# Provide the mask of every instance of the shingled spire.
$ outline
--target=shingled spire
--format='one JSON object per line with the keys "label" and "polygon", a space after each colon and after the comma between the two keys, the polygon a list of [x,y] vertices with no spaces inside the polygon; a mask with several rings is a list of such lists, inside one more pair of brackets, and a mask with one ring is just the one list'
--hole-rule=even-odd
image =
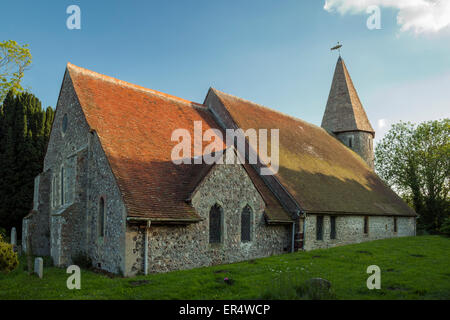
{"label": "shingled spire", "polygon": [[346,131],[364,131],[374,133],[374,131],[370,123],[364,110],[343,59],[339,57],[337,62],[329,96],[322,122],[322,127],[331,132],[336,133]]}
{"label": "shingled spire", "polygon": [[339,57],[337,62],[331,87],[326,107],[321,126],[329,132],[334,134],[345,144],[356,152],[373,168],[373,147],[372,143],[375,133],[368,119],[357,93],[343,59]]}

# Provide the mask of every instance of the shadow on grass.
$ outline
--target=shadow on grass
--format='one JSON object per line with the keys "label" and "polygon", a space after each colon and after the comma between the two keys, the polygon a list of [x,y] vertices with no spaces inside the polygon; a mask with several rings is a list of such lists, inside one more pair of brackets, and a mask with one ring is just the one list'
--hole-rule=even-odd
{"label": "shadow on grass", "polygon": [[304,280],[293,274],[288,273],[280,275],[273,280],[273,285],[265,289],[259,299],[266,300],[332,300],[337,299],[336,295],[330,284],[327,280],[315,278],[315,279]]}

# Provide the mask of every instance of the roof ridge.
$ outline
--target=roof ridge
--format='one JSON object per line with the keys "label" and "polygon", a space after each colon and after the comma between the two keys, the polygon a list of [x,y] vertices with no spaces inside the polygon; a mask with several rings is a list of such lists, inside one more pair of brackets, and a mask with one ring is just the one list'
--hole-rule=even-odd
{"label": "roof ridge", "polygon": [[250,103],[254,105],[265,109],[274,112],[278,114],[292,119],[293,120],[303,123],[315,128],[320,129],[326,132],[322,127],[316,125],[311,123],[304,120],[280,111],[269,107],[243,98],[227,93],[224,92],[214,88],[211,88],[212,90],[226,95],[231,97],[242,101],[246,103]]}
{"label": "roof ridge", "polygon": [[109,76],[87,69],[73,64],[69,62],[67,64],[67,68],[70,72],[70,70],[81,73],[112,83],[133,89],[156,95],[166,99],[172,100],[181,103],[194,107],[207,108],[203,104],[195,102],[185,99],[169,94],[165,93],[152,89],[147,88],[142,86],[125,81]]}

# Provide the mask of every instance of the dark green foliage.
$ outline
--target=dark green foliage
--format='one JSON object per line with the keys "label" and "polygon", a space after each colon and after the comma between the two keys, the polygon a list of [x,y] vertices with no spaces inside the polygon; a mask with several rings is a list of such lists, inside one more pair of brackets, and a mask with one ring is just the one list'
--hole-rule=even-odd
{"label": "dark green foliage", "polygon": [[450,214],[450,200],[449,195],[450,187],[450,118],[440,120],[424,122],[416,125],[409,123],[402,123],[394,124],[390,130],[381,141],[377,144],[376,151],[375,165],[377,172],[395,191],[399,192],[405,201],[414,208],[419,215],[417,222],[420,233],[438,233],[443,222]]}
{"label": "dark green foliage", "polygon": [[447,217],[442,224],[440,231],[442,233],[449,237],[450,237],[450,217]]}
{"label": "dark green foliage", "polygon": [[42,171],[44,158],[55,111],[49,107],[44,111],[41,106],[41,102],[32,94],[26,92],[15,95],[9,91],[0,109],[0,209],[0,226],[8,230],[15,226],[20,234],[22,218],[32,209],[34,178]]}

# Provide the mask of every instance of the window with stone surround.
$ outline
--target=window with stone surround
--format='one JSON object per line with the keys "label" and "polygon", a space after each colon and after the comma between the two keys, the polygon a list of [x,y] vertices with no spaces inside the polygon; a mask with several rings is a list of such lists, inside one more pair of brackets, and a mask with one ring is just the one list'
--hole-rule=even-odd
{"label": "window with stone surround", "polygon": [[209,243],[221,243],[222,241],[223,225],[222,220],[223,222],[223,210],[221,206],[217,204],[216,204],[210,209],[209,218]]}
{"label": "window with stone surround", "polygon": [[335,216],[331,216],[330,219],[330,239],[336,239],[336,218]]}
{"label": "window with stone surround", "polygon": [[348,144],[349,148],[353,148],[353,136],[349,136],[348,139]]}
{"label": "window with stone surround", "polygon": [[397,219],[398,218],[394,217],[394,232],[397,233],[397,228],[398,230],[397,223]]}
{"label": "window with stone surround", "polygon": [[64,166],[61,167],[60,182],[60,186],[61,190],[60,191],[60,195],[61,205],[64,205],[65,201],[64,196],[65,187],[64,182]]}
{"label": "window with stone surround", "polygon": [[251,232],[252,210],[247,204],[243,209],[241,215],[241,242],[250,242],[251,240]]}
{"label": "window with stone surround", "polygon": [[56,208],[57,204],[57,177],[55,174],[53,178],[52,189],[52,200],[53,208]]}
{"label": "window with stone surround", "polygon": [[323,216],[316,216],[316,240],[323,240]]}
{"label": "window with stone surround", "polygon": [[63,135],[67,130],[68,124],[68,115],[66,114],[64,114],[62,121],[62,131]]}
{"label": "window with stone surround", "polygon": [[100,197],[99,203],[98,218],[98,223],[99,237],[104,237],[105,233],[105,202],[103,197]]}
{"label": "window with stone surround", "polygon": [[364,234],[368,234],[369,232],[369,218],[370,217],[366,216],[364,218]]}

